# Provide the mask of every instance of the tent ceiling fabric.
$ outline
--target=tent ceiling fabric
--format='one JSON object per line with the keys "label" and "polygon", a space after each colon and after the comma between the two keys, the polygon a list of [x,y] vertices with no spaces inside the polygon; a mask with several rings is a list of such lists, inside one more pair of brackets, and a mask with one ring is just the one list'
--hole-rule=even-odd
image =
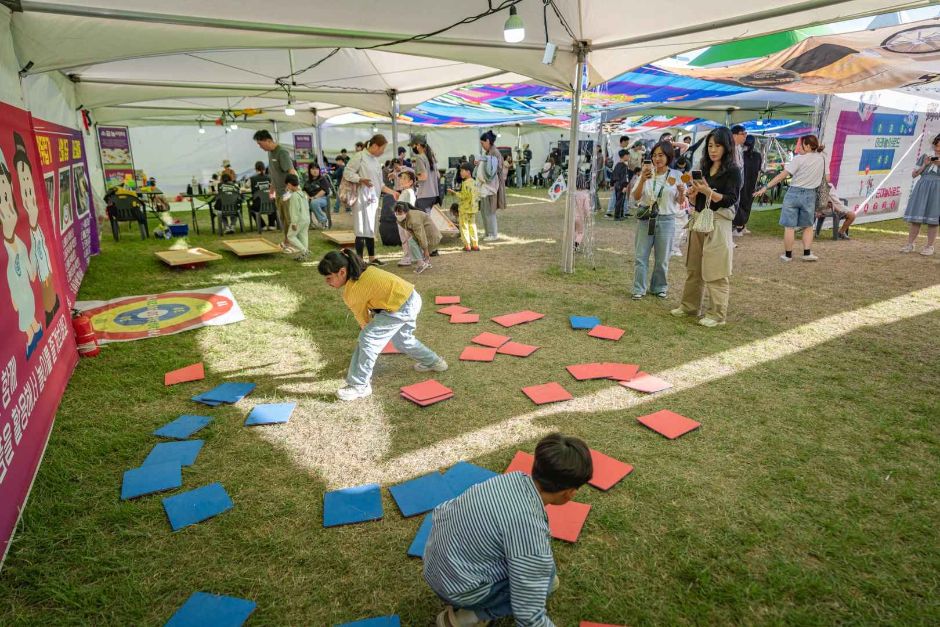
{"label": "tent ceiling fabric", "polygon": [[[96,0],[71,0],[66,4],[21,0],[23,12],[13,14],[14,41],[19,59],[33,61],[36,72],[163,54],[237,48],[364,47],[446,27],[460,18],[452,2],[411,2],[405,11],[399,4],[376,0],[336,3],[316,12],[307,0],[281,0],[275,13],[269,4],[237,0],[197,3],[186,0],[123,0],[119,3]],[[854,17],[927,5],[929,0],[902,1],[868,0],[754,0],[744,5],[738,0],[712,0],[704,21],[700,1],[672,0],[666,20],[662,11],[629,11],[620,0],[556,0],[555,4],[577,40],[588,42],[591,49],[588,68],[592,85],[610,79],[627,69],[710,44]],[[475,63],[525,75],[537,81],[560,86],[572,85],[576,59],[571,36],[551,11],[548,20],[549,39],[560,47],[553,65],[541,64],[544,43],[542,2],[532,0],[492,2],[504,8],[514,3],[526,26],[526,40],[519,44],[505,44],[502,30],[508,11],[500,12],[422,40],[399,43],[382,50],[457,61],[472,59]],[[460,3],[461,14],[486,10],[487,4],[481,0]]]}

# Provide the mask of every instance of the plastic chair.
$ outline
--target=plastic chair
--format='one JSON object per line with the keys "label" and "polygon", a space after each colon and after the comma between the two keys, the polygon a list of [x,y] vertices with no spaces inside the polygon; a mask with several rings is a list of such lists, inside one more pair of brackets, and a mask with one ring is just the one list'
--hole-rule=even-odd
{"label": "plastic chair", "polygon": [[252,221],[259,234],[262,232],[261,220],[259,219],[261,215],[267,216],[267,221],[270,226],[272,218],[279,228],[281,226],[275,202],[269,196],[266,190],[262,193],[260,189],[253,199],[252,205],[253,205],[250,215],[250,221]]}
{"label": "plastic chair", "polygon": [[244,228],[242,212],[242,198],[240,194],[232,192],[223,191],[218,194],[218,205],[215,209],[212,216],[212,226],[213,234],[215,231],[215,218],[219,217],[219,231],[222,232],[222,222],[221,218],[225,216],[237,217],[239,225],[240,231],[244,233]]}
{"label": "plastic chair", "polygon": [[146,240],[149,236],[149,228],[144,207],[137,197],[126,195],[113,195],[110,200],[107,210],[114,240],[119,242],[119,222],[137,222],[140,230],[141,238]]}

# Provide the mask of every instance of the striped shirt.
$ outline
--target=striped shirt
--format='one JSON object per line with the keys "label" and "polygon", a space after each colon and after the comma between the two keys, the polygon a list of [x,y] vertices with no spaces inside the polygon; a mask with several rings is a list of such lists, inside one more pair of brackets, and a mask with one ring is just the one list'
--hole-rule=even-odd
{"label": "striped shirt", "polygon": [[555,571],[547,517],[542,500],[531,477],[518,471],[495,477],[473,487],[459,497],[441,504],[433,511],[433,525],[424,555],[424,577],[431,588],[441,597],[463,607],[471,607],[486,598],[492,585],[508,579],[512,611],[518,627],[553,627],[554,623],[547,617],[545,604]]}

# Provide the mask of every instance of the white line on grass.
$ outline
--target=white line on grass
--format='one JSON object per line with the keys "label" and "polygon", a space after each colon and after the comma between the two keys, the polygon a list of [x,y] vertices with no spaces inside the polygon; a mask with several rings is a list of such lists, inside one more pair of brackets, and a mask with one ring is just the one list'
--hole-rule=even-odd
{"label": "white line on grass", "polygon": [[[257,431],[262,437],[286,449],[299,466],[319,472],[330,488],[373,482],[393,483],[536,438],[557,428],[535,421],[552,415],[626,410],[677,393],[807,350],[863,328],[881,326],[940,310],[940,288],[939,284],[891,299],[817,320],[774,335],[655,374],[675,385],[670,389],[654,395],[643,395],[615,385],[584,397],[538,409],[431,445],[391,459],[383,459],[390,452],[393,429],[379,402],[374,397],[351,403],[334,402],[301,396],[290,424],[262,428]],[[292,382],[286,377],[280,391],[289,394],[332,394],[341,380]],[[242,326],[217,327],[217,332]],[[232,359],[231,351],[225,351],[227,358]]]}

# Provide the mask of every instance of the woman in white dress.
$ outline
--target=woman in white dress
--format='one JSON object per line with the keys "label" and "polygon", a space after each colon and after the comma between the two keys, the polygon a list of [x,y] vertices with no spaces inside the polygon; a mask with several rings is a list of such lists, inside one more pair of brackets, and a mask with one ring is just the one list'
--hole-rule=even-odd
{"label": "woman in white dress", "polygon": [[397,201],[398,193],[384,184],[380,159],[384,153],[388,142],[383,134],[377,134],[368,140],[365,149],[355,153],[346,167],[343,176],[344,180],[358,185],[357,201],[353,207],[354,219],[355,246],[357,254],[362,258],[364,249],[368,251],[369,264],[384,265],[375,255],[375,228],[381,193],[391,194]]}

